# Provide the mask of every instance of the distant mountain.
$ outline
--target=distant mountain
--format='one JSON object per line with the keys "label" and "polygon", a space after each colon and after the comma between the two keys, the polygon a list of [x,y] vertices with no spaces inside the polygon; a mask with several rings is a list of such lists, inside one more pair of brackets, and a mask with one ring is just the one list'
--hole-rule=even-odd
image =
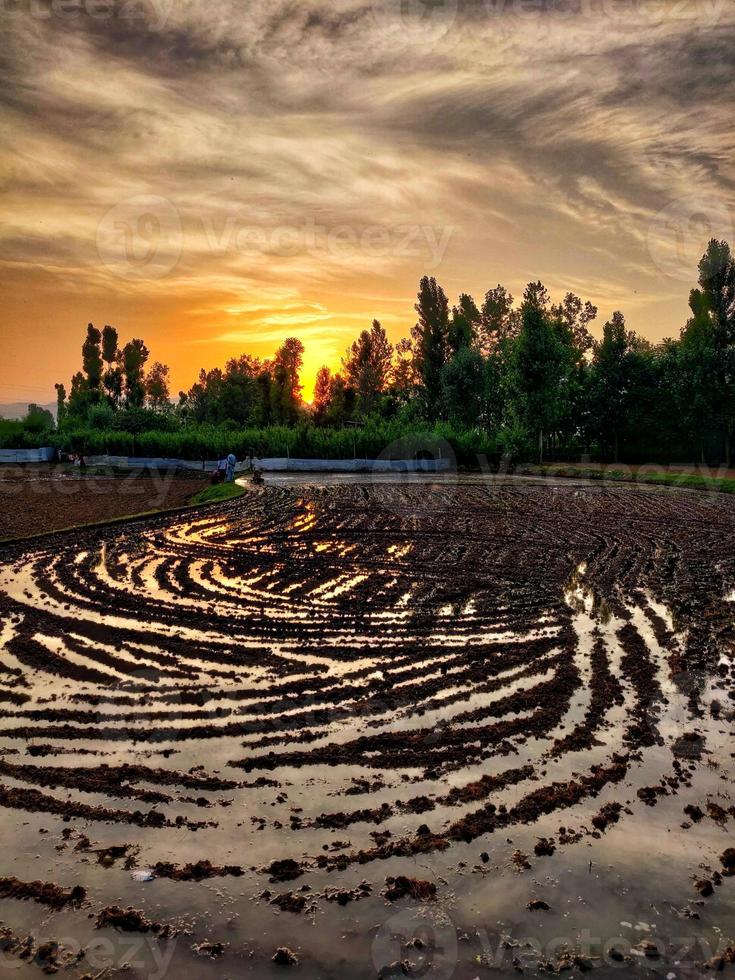
{"label": "distant mountain", "polygon": [[[29,402],[16,402],[12,403],[0,404],[0,418],[15,420],[25,417],[28,411]],[[55,402],[50,403],[40,404],[40,407],[49,410],[55,418],[57,406]]]}

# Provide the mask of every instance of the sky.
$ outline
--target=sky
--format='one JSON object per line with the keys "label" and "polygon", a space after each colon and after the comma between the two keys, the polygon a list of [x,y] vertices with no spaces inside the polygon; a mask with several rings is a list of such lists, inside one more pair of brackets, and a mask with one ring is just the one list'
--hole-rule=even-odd
{"label": "sky", "polygon": [[8,0],[0,5],[0,402],[54,400],[54,381],[67,381],[78,367],[86,323],[116,325],[122,341],[142,336],[155,359],[171,365],[172,394],[192,384],[200,367],[212,368],[243,352],[266,357],[289,335],[305,343],[304,394],[308,399],[320,364],[336,368],[351,339],[378,317],[393,341],[409,333],[419,277],[434,274],[451,300],[468,291],[478,299],[500,282],[519,299],[527,281],[541,279],[557,300],[570,290],[600,307],[595,333],[616,308],[624,311],[629,327],[652,340],[679,335],[700,254],[712,235],[735,243],[735,4],[727,0],[224,0]]}

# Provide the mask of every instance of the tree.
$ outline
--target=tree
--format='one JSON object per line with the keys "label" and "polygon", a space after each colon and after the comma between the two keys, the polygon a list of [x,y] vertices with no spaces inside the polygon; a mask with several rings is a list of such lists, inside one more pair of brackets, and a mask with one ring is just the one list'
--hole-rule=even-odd
{"label": "tree", "polygon": [[375,408],[379,397],[385,390],[389,375],[393,353],[393,349],[382,326],[378,320],[373,320],[371,330],[363,330],[357,340],[351,345],[343,362],[346,384],[355,390],[357,398],[357,409],[360,414],[367,415]]}
{"label": "tree", "polygon": [[441,372],[448,353],[449,309],[446,295],[434,277],[423,277],[420,282],[417,302],[415,308],[418,315],[418,321],[413,331],[416,366],[421,379],[427,416],[431,422],[438,417],[441,403]]}
{"label": "tree", "polygon": [[356,392],[346,381],[341,374],[336,374],[332,380],[329,403],[325,413],[325,423],[329,425],[343,425],[354,418],[356,407]]}
{"label": "tree", "polygon": [[631,354],[634,344],[634,335],[627,331],[623,314],[616,311],[603,328],[603,338],[595,347],[594,356],[590,377],[590,393],[592,426],[603,441],[613,445],[614,462],[619,462],[620,431],[624,424],[633,392],[631,381]]}
{"label": "tree", "polygon": [[415,396],[420,384],[421,380],[417,370],[417,361],[412,339],[410,337],[400,339],[394,348],[394,359],[391,369],[389,381],[389,391],[394,401],[401,405],[407,404],[411,398]]}
{"label": "tree", "polygon": [[209,372],[201,368],[197,380],[192,386],[187,393],[180,392],[180,408],[192,417],[197,422],[214,422],[218,421],[217,412],[217,404],[221,393],[222,381],[222,369],[215,369]]}
{"label": "tree", "polygon": [[513,341],[511,337],[506,337],[489,353],[484,357],[484,402],[485,428],[499,430],[508,419],[509,411],[509,383],[511,360],[513,352]]}
{"label": "tree", "polygon": [[463,346],[442,368],[442,388],[445,413],[452,423],[470,428],[486,421],[485,414],[485,390],[486,378],[485,363],[479,351]]}
{"label": "tree", "polygon": [[129,408],[139,408],[143,406],[145,395],[145,365],[149,356],[149,352],[143,341],[138,339],[133,339],[125,345],[122,351],[121,359],[125,382],[125,391],[126,403]]}
{"label": "tree", "polygon": [[188,391],[179,393],[179,411],[197,421],[218,424],[229,420],[241,425],[264,425],[268,423],[270,414],[271,380],[271,365],[251,355],[244,354],[227,361],[224,371],[218,368],[208,371],[202,368],[197,381]]}
{"label": "tree", "polygon": [[722,348],[732,345],[735,341],[735,265],[728,242],[711,239],[705,252],[698,265],[698,280],[707,308],[711,311],[717,330],[717,343]]}
{"label": "tree", "polygon": [[87,334],[82,347],[82,363],[87,382],[87,387],[93,402],[98,400],[102,378],[103,364],[100,347],[102,337],[101,332],[90,322],[87,328]]}
{"label": "tree", "polygon": [[594,341],[587,325],[596,319],[598,310],[590,301],[583,302],[575,293],[567,292],[562,303],[551,306],[551,314],[565,333],[578,359],[580,359],[593,348]]}
{"label": "tree", "polygon": [[266,426],[272,423],[270,400],[270,396],[272,381],[272,364],[269,360],[261,363],[260,369],[255,379],[257,392],[256,413],[253,420],[259,425]]}
{"label": "tree", "polygon": [[61,428],[66,415],[67,408],[66,401],[66,389],[63,383],[56,383],[55,388],[57,396],[57,427]]}
{"label": "tree", "polygon": [[226,364],[221,380],[216,409],[216,421],[232,420],[240,424],[261,423],[263,419],[262,391],[257,379],[264,368],[260,359],[247,354],[230,359]]}
{"label": "tree", "polygon": [[23,427],[29,432],[37,434],[54,429],[54,419],[51,412],[35,403],[29,404],[27,413],[23,420]]}
{"label": "tree", "polygon": [[169,367],[159,362],[154,362],[150,369],[144,382],[146,395],[149,406],[156,411],[160,411],[170,406],[170,396],[168,380],[169,374]]}
{"label": "tree", "polygon": [[483,303],[478,330],[478,338],[481,349],[486,353],[494,353],[501,344],[517,335],[520,328],[520,317],[518,312],[513,309],[513,297],[501,284],[487,292]]}
{"label": "tree", "polygon": [[315,383],[313,404],[314,414],[314,420],[319,424],[323,422],[331,400],[333,377],[330,369],[326,366],[322,366],[317,373]]}
{"label": "tree", "polygon": [[114,408],[118,407],[122,396],[123,382],[123,373],[119,364],[120,354],[118,347],[118,331],[110,325],[105,325],[102,332],[102,358],[106,366],[102,379],[104,388],[109,402]]}
{"label": "tree", "polygon": [[122,399],[123,391],[123,371],[119,364],[118,363],[106,370],[103,376],[103,383],[106,395],[111,406],[115,409],[119,407]]}
{"label": "tree", "polygon": [[80,370],[72,377],[69,397],[68,402],[68,414],[77,418],[81,418],[85,416],[90,403],[88,382],[84,374]]}
{"label": "tree", "polygon": [[301,395],[300,372],[303,364],[304,346],[297,338],[288,338],[277,351],[274,359],[270,395],[271,417],[276,424],[295,424],[301,405]]}
{"label": "tree", "polygon": [[102,332],[102,357],[104,362],[109,366],[116,362],[119,353],[118,348],[118,333],[116,329],[109,325],[104,325]]}
{"label": "tree", "polygon": [[698,266],[698,279],[700,290],[694,290],[690,297],[690,305],[696,317],[711,319],[713,333],[712,340],[716,350],[716,361],[710,379],[721,399],[720,423],[723,431],[725,463],[729,467],[731,463],[731,446],[735,406],[735,265],[728,243],[712,238]]}
{"label": "tree", "polygon": [[474,300],[469,294],[464,293],[459,296],[459,305],[452,308],[452,314],[448,330],[448,346],[450,351],[455,354],[464,348],[470,347],[474,342],[477,329],[481,319],[480,313]]}
{"label": "tree", "polygon": [[[480,310],[470,295],[462,292],[450,312],[447,296],[434,278],[422,277],[415,307],[418,319],[409,336],[392,346],[377,319],[349,345],[340,375],[323,366],[317,375],[312,420],[321,425],[346,425],[360,415],[394,419],[401,427],[445,418],[466,431],[481,425],[496,435],[498,446],[511,455],[526,454],[535,438],[541,461],[546,451],[595,444],[614,457],[683,459],[695,447],[702,460],[720,443],[728,465],[735,418],[735,264],[728,243],[712,239],[698,266],[698,284],[690,293],[691,314],[678,339],[667,340],[654,347],[627,329],[623,314],[617,311],[603,328],[601,341],[595,344],[589,328],[598,310],[569,291],[555,304],[541,281],[528,283],[519,309],[501,284],[486,293]],[[119,351],[117,330],[107,324],[101,333],[89,324],[82,350],[82,369],[73,376],[68,397],[64,385],[56,385],[59,423],[143,431],[148,428],[171,429],[188,421],[233,426],[299,425],[309,420],[302,404],[300,376],[305,350],[299,339],[287,338],[270,361],[244,354],[230,359],[222,369],[202,370],[192,387],[179,395],[179,409],[169,412],[141,410],[146,401],[155,410],[168,405],[168,369],[156,362],[145,374],[149,355],[143,340],[132,340]]]}
{"label": "tree", "polygon": [[514,409],[519,418],[537,438],[539,462],[543,461],[544,439],[565,414],[568,395],[568,378],[571,358],[548,312],[548,293],[540,281],[527,285],[521,310],[522,326],[514,345],[511,363],[511,381],[514,394]]}
{"label": "tree", "polygon": [[590,301],[584,302],[575,294],[568,292],[561,303],[552,305],[550,309],[550,315],[563,347],[570,357],[570,368],[568,378],[568,392],[566,402],[566,417],[559,420],[558,425],[562,438],[572,437],[580,431],[586,421],[585,416],[589,403],[588,394],[588,355],[595,345],[588,326],[597,316],[597,309]]}
{"label": "tree", "polygon": [[347,384],[344,377],[338,373],[333,375],[325,365],[319,371],[316,378],[314,398],[314,421],[318,424],[334,426],[341,425],[354,418],[356,403],[356,392],[351,386]]}
{"label": "tree", "polygon": [[693,315],[682,330],[680,342],[677,349],[676,374],[676,396],[681,420],[688,436],[698,446],[701,464],[705,464],[705,445],[707,432],[715,430],[722,424],[722,415],[726,411],[727,389],[726,373],[722,371],[721,361],[728,351],[721,344],[722,337],[712,313],[706,293],[694,289],[689,297]]}

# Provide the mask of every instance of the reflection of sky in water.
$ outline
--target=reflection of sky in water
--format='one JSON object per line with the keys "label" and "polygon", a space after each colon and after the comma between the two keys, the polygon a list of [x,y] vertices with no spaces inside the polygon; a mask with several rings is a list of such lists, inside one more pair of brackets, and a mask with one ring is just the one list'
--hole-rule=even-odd
{"label": "reflection of sky in water", "polygon": [[[268,885],[267,877],[250,870],[243,878],[214,878],[205,882],[135,881],[121,863],[105,869],[61,837],[65,827],[84,832],[99,846],[126,843],[139,848],[137,863],[208,861],[257,869],[282,856],[312,861],[348,841],[348,850],[371,846],[370,831],[413,832],[420,821],[437,830],[477,806],[439,806],[420,817],[400,812],[377,824],[360,823],[341,829],[280,830],[294,811],[305,823],[322,813],[378,806],[433,794],[531,762],[538,776],[493,793],[492,802],[510,807],[539,786],[569,779],[623,750],[622,729],[635,693],[621,673],[620,619],[588,588],[584,561],[572,572],[564,595],[577,639],[573,659],[581,680],[561,724],[545,738],[512,737],[502,753],[496,751],[428,781],[418,769],[380,771],[363,765],[288,767],[246,773],[227,764],[244,758],[263,733],[192,740],[182,736],[193,722],[224,729],[229,722],[258,719],[260,708],[278,700],[270,664],[239,666],[236,677],[206,680],[207,660],[180,654],[214,692],[231,695],[205,703],[204,713],[221,706],[221,717],[202,717],[202,709],[172,702],[164,706],[188,718],[156,720],[161,702],[118,703],[131,684],[124,674],[102,698],[103,728],[114,732],[117,716],[141,715],[126,727],[171,729],[171,739],[154,744],[107,741],[101,759],[78,752],[96,745],[91,739],[59,743],[65,754],[32,760],[37,765],[82,766],[128,762],[186,770],[200,765],[229,779],[277,778],[281,785],[210,792],[136,782],[135,786],[171,793],[176,802],[159,808],[195,820],[218,821],[217,832],[85,822],[4,809],[0,874],[84,885],[95,908],[105,903],[132,904],[153,919],[186,921],[192,932],[173,944],[170,976],[280,976],[269,955],[284,942],[301,953],[300,977],[374,976],[374,931],[397,912],[378,895],[384,875],[403,873],[433,880],[440,886],[437,909],[463,938],[454,977],[481,975],[482,955],[495,961],[501,936],[511,937],[500,961],[511,976],[513,955],[521,956],[526,938],[545,946],[557,938],[575,946],[583,935],[632,944],[647,936],[704,937],[716,948],[718,937],[735,931],[735,886],[728,880],[704,906],[694,906],[693,877],[704,877],[730,839],[711,819],[684,830],[684,805],[712,798],[731,806],[730,784],[721,778],[731,765],[731,721],[704,716],[693,726],[706,737],[707,763],[693,766],[692,784],[646,808],[635,794],[671,772],[671,740],[692,726],[685,694],[673,681],[645,608],[631,600],[625,607],[649,650],[664,698],[654,708],[665,745],[644,749],[625,780],[574,806],[443,851],[328,872],[315,868],[292,884]],[[163,537],[172,547],[213,546],[207,559],[187,558],[188,574],[213,600],[181,595],[169,554],[135,553],[110,570],[103,545],[94,571],[102,587],[229,618],[239,642],[265,643],[289,669],[288,678],[309,677],[312,667],[326,667],[313,689],[381,675],[388,655],[393,667],[418,663],[401,652],[408,638],[422,643],[422,680],[445,677],[439,701],[410,716],[403,707],[378,709],[366,686],[365,711],[317,724],[309,749],[378,732],[466,730],[471,741],[472,723],[454,716],[494,705],[553,677],[558,646],[538,655],[539,673],[524,677],[524,663],[491,674],[496,689],[485,690],[462,676],[458,655],[475,645],[492,659],[494,645],[515,645],[561,635],[558,615],[547,610],[523,635],[505,627],[505,610],[498,609],[495,623],[472,600],[439,606],[428,625],[416,617],[409,588],[390,610],[366,607],[351,619],[349,594],[372,581],[398,582],[394,572],[369,569],[344,570],[306,590],[300,578],[283,587],[278,566],[248,576],[228,571],[228,548],[211,540],[222,528],[207,520],[172,526]],[[551,742],[570,733],[590,706],[591,653],[598,634],[605,643],[610,669],[622,681],[624,704],[612,706],[592,748],[552,757]],[[126,940],[74,912],[51,913],[36,904],[4,901],[1,916],[13,930],[88,943],[104,934],[120,957]],[[233,639],[214,630],[84,610],[91,622],[135,629],[139,636],[121,649],[94,641],[122,661],[154,665],[151,634],[228,647]],[[365,876],[373,885],[372,896],[342,908],[321,898],[315,915],[278,914],[258,895],[267,887],[276,892],[309,883],[314,894],[329,886],[353,887]],[[33,565],[0,568],[0,587],[30,609],[52,611],[69,625],[67,636],[85,642],[73,629],[78,610],[41,593]],[[633,809],[601,837],[558,849],[553,858],[535,858],[532,850],[538,837],[557,837],[560,827],[589,831],[592,817],[608,801]],[[31,698],[56,708],[81,706],[73,695],[96,687],[26,670]],[[251,607],[260,620],[313,626],[312,645],[306,650],[301,640],[248,639],[247,620]],[[74,790],[43,790],[60,798],[121,809],[150,809],[149,804]],[[87,654],[69,650],[63,639],[38,632],[39,643],[78,664],[93,662],[93,643]],[[316,534],[313,551],[322,558],[350,556],[356,546],[338,538],[321,540]],[[229,944],[224,960],[192,959],[190,946],[206,938]],[[287,530],[296,537],[315,530],[319,517],[309,501]],[[382,776],[386,785],[367,795],[336,796],[356,779]],[[297,725],[313,708],[293,698],[278,714]],[[152,976],[157,965],[150,945],[142,945],[137,974]],[[260,537],[237,528],[228,547],[254,548]],[[411,542],[388,544],[386,551],[396,563],[410,560]],[[532,869],[519,874],[510,859],[516,848],[531,856]],[[674,631],[667,608],[646,593],[644,602]],[[10,706],[0,721],[0,738],[24,713]],[[344,629],[322,635],[322,621],[343,616]],[[544,898],[552,913],[527,912],[529,898]],[[171,691],[192,686],[191,679],[168,678],[160,682]],[[341,648],[367,646],[374,647],[364,655],[340,659]],[[3,746],[11,763],[23,742],[6,737]],[[301,746],[287,739],[266,749],[277,755]],[[0,638],[3,650],[13,635],[14,622],[5,620]],[[205,808],[181,800],[202,795],[214,805]],[[680,916],[686,906],[700,911],[699,921]],[[412,687],[411,677],[391,685],[391,692]],[[660,973],[688,974],[667,961]],[[717,694],[708,680],[703,690],[705,703]],[[2,659],[11,668],[23,668],[6,650]],[[237,699],[262,684],[257,699]],[[378,644],[370,632],[375,623],[383,629]],[[36,969],[17,963],[19,977]],[[523,710],[512,717],[529,719],[535,712]],[[155,576],[164,568],[164,587]],[[24,785],[7,776],[8,786]]]}

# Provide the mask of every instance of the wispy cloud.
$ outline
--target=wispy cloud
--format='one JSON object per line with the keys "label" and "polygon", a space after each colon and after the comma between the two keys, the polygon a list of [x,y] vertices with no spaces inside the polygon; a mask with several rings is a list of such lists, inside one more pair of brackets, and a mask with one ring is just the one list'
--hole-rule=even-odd
{"label": "wispy cloud", "polygon": [[[223,347],[263,350],[290,334],[299,334],[327,358],[344,349],[347,334],[377,314],[395,336],[412,325],[415,281],[429,270],[452,291],[481,292],[501,280],[517,294],[529,278],[543,278],[555,291],[573,287],[600,305],[603,316],[626,301],[632,326],[653,338],[675,332],[685,313],[688,267],[709,233],[731,234],[735,211],[731,109],[735,93],[735,10],[715,0],[662,3],[533,5],[506,0],[439,4],[438,19],[417,22],[389,0],[284,0],[244,5],[231,0],[145,0],[135,17],[92,17],[81,0],[77,17],[60,17],[54,4],[0,13],[4,38],[0,61],[1,180],[5,220],[0,239],[4,291],[14,294],[0,320],[16,373],[48,386],[75,361],[79,329],[93,316],[118,322],[126,334],[144,333],[157,356],[172,363],[176,383],[188,384],[198,356],[221,361]],[[23,313],[24,344],[12,339]]]}

